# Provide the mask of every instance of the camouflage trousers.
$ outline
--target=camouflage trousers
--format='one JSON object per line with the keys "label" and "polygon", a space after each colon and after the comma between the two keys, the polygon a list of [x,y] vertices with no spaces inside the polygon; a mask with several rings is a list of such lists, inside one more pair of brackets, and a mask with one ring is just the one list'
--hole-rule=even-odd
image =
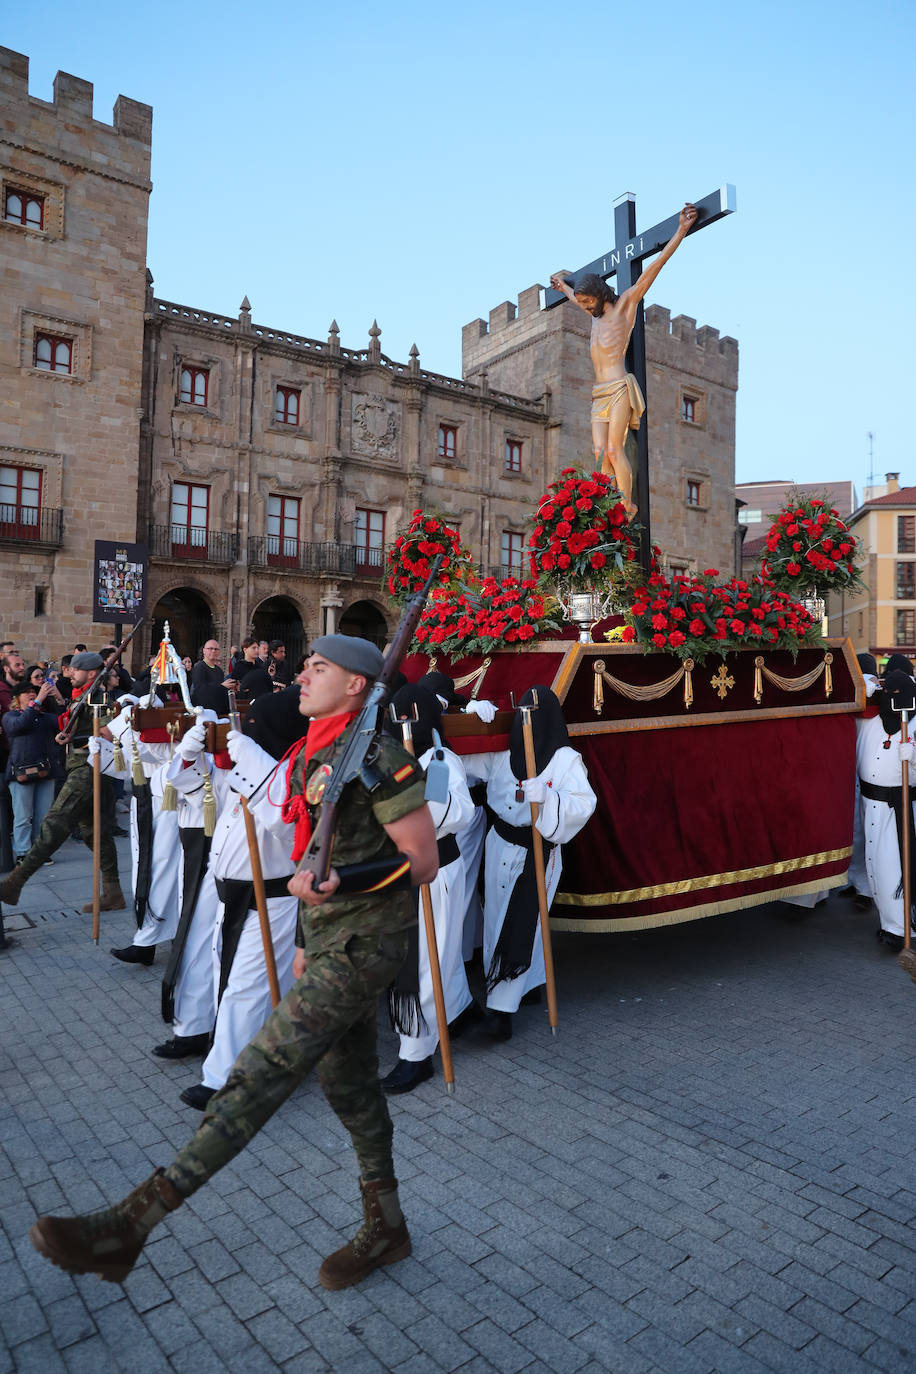
{"label": "camouflage trousers", "polygon": [[385,1096],[379,1081],[376,1036],[377,1000],[398,972],[406,954],[407,932],[351,938],[345,946],[310,954],[306,970],[237,1059],[223,1088],[210,1099],[201,1127],[165,1173],[180,1194],[188,1197],[242,1150],[314,1066],[327,1101],[349,1133],[364,1181],[394,1178],[391,1144],[393,1129]]}
{"label": "camouflage trousers", "polygon": [[[74,752],[68,757],[66,777],[61,790],[46,814],[37,837],[15,872],[25,880],[38,870],[67,839],[78,825],[85,844],[92,850],[93,804],[93,769],[87,765],[85,753]],[[110,827],[105,824],[106,801],[113,801],[114,792],[112,780],[106,776],[101,777],[103,822],[101,826],[100,851],[100,870],[108,878],[119,882],[117,853]]]}

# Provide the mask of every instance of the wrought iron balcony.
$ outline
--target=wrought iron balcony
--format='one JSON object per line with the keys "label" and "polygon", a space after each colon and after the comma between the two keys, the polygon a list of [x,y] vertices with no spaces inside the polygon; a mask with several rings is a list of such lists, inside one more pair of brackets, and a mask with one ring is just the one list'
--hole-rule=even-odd
{"label": "wrought iron balcony", "polygon": [[58,508],[39,507],[0,503],[0,539],[4,544],[12,543],[58,549],[62,544],[63,510]]}
{"label": "wrought iron balcony", "polygon": [[302,541],[277,535],[248,536],[248,561],[250,566],[258,568],[269,568],[316,576],[323,574],[352,576],[356,570],[356,546],[331,542]]}
{"label": "wrought iron balcony", "polygon": [[227,532],[176,525],[160,525],[150,527],[149,536],[150,553],[152,557],[191,562],[228,566],[236,562],[238,557],[238,535],[234,532]]}

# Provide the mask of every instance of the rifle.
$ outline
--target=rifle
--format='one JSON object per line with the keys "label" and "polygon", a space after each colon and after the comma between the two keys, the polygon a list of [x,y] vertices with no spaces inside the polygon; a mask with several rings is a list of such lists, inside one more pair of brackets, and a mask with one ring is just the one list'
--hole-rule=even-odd
{"label": "rifle", "polygon": [[377,749],[376,739],[381,727],[381,716],[389,696],[391,683],[410,645],[427,599],[438,576],[444,555],[440,554],[434,559],[426,584],[411,597],[386,654],[381,671],[370,689],[365,702],[356,719],[345,733],[339,753],[331,760],[331,772],[322,796],[320,818],[296,872],[313,871],[315,887],[326,880],[331,867],[331,854],[336,827],[339,801],[345,787],[371,765]]}
{"label": "rifle", "polygon": [[67,726],[57,737],[57,743],[67,746],[75,733],[77,722],[84,706],[91,706],[96,689],[103,684],[108,673],[120,657],[144,622],[141,620],[117,649],[107,659],[87,692],[79,698],[68,718]]}

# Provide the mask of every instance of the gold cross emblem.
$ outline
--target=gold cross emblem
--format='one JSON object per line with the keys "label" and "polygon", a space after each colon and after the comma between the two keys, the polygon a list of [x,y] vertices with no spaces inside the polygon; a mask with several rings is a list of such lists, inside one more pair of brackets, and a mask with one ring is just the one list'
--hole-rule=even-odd
{"label": "gold cross emblem", "polygon": [[716,675],[711,678],[710,684],[718,694],[721,700],[724,700],[728,691],[735,686],[734,679],[728,672],[723,662]]}

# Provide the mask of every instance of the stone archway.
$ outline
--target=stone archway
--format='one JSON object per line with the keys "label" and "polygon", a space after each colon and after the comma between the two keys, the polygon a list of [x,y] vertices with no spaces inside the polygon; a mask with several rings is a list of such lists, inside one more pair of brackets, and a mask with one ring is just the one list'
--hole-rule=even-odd
{"label": "stone archway", "polygon": [[260,639],[272,640],[279,639],[285,644],[287,662],[294,668],[306,651],[306,634],[301,614],[295,603],[288,597],[280,595],[271,597],[260,603],[252,615],[252,632]]}
{"label": "stone archway", "polygon": [[340,633],[363,637],[383,649],[389,637],[389,628],[384,614],[376,604],[366,599],[352,603],[341,615],[338,628]]}
{"label": "stone archway", "polygon": [[196,663],[203,645],[213,634],[213,617],[210,605],[204,595],[195,588],[183,586],[171,590],[160,597],[152,612],[152,626],[149,653],[155,653],[163,637],[165,621],[169,623],[170,638],[180,656],[188,655]]}

